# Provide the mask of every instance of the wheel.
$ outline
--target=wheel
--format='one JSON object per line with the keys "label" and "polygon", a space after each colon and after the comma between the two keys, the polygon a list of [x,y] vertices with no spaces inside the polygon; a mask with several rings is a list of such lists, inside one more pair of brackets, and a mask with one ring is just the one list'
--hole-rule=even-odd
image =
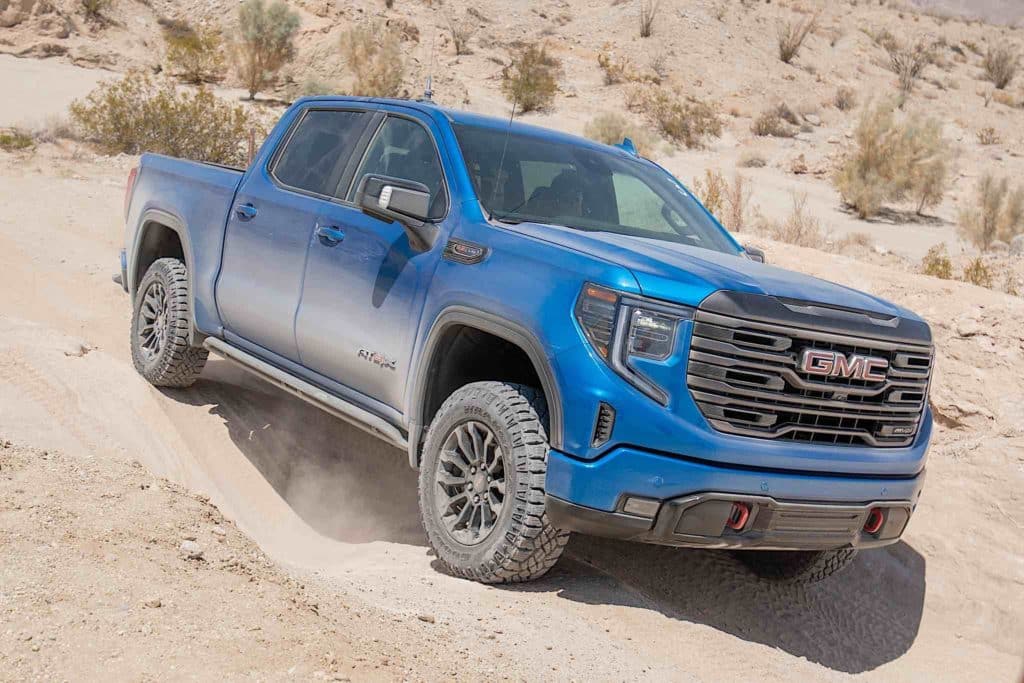
{"label": "wheel", "polygon": [[853,548],[841,548],[836,550],[818,551],[735,551],[734,555],[755,574],[760,578],[775,581],[800,584],[817,583],[844,569],[856,556],[857,550]]}
{"label": "wheel", "polygon": [[548,410],[542,393],[531,388],[498,382],[478,382],[461,387],[446,400],[428,428],[419,477],[419,500],[422,522],[433,550],[452,574],[485,583],[525,582],[542,576],[558,561],[570,534],[550,526],[545,510],[544,491],[548,445],[545,425]]}
{"label": "wheel", "polygon": [[133,363],[137,371],[155,386],[184,388],[191,385],[202,371],[208,356],[207,349],[193,347],[189,341],[191,322],[187,270],[179,259],[163,258],[154,262],[147,271],[138,287],[131,325],[131,346]]}

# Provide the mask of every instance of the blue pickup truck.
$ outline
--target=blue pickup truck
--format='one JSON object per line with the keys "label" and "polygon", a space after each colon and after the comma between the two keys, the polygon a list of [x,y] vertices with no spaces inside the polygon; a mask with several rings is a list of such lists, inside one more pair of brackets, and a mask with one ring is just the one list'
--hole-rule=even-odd
{"label": "blue pickup truck", "polygon": [[419,471],[419,505],[429,543],[452,574],[491,583],[539,578],[557,561],[571,532],[683,547],[726,549],[762,578],[795,582],[819,581],[847,565],[858,550],[895,543],[903,534],[921,492],[932,418],[927,399],[933,356],[930,328],[912,312],[864,293],[764,264],[764,253],[742,247],[673,175],[623,145],[607,146],[562,133],[411,101],[335,97],[300,99],[285,114],[246,170],[146,154],[129,177],[121,279],[132,300],[131,350],[136,370],[156,386],[187,387],[198,377],[210,351],[400,448]]}

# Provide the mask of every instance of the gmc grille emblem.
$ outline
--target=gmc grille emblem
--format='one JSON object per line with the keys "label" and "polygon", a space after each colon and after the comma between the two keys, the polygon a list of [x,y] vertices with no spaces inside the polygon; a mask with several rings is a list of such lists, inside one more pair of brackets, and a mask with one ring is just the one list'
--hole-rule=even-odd
{"label": "gmc grille emblem", "polygon": [[802,352],[799,368],[807,374],[841,378],[880,382],[886,380],[886,374],[889,364],[886,359],[855,354],[847,355],[833,351],[813,349],[807,349]]}

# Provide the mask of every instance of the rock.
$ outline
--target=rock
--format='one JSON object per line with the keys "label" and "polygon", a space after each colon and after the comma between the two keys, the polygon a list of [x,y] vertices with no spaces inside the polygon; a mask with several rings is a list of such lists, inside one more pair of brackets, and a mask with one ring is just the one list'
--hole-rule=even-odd
{"label": "rock", "polygon": [[821,126],[822,122],[819,116],[813,113],[809,113],[804,115],[803,117],[807,122],[816,127]]}
{"label": "rock", "polygon": [[883,246],[876,244],[871,246],[874,252],[880,255],[889,255],[889,250]]}
{"label": "rock", "polygon": [[961,318],[956,321],[956,332],[960,337],[967,338],[985,334],[985,330],[981,325],[978,320],[971,318]]}
{"label": "rock", "polygon": [[1009,253],[1013,256],[1024,256],[1024,234],[1013,237],[1009,245]]}
{"label": "rock", "polygon": [[158,608],[162,607],[162,601],[158,598],[152,598],[144,601],[144,606],[148,608]]}
{"label": "rock", "polygon": [[832,145],[836,145],[840,144],[840,142],[839,138],[833,135],[828,137],[826,141],[827,143]]}
{"label": "rock", "polygon": [[201,546],[193,540],[184,540],[179,547],[179,550],[185,555],[186,559],[195,560],[203,559],[204,552]]}
{"label": "rock", "polygon": [[225,529],[219,525],[215,525],[212,529],[211,532],[215,535],[222,538],[225,537],[227,533]]}
{"label": "rock", "polygon": [[421,621],[432,624],[435,623],[435,618],[433,615],[425,614],[420,614],[417,618]]}
{"label": "rock", "polygon": [[997,240],[991,243],[990,247],[990,251],[997,254],[1004,254],[1009,252],[1009,245],[1003,241]]}

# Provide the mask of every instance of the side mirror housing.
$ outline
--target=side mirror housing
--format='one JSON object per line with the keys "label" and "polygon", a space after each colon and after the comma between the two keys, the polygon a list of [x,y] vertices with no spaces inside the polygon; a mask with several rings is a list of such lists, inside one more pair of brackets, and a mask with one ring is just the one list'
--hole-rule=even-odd
{"label": "side mirror housing", "polygon": [[766,263],[766,255],[763,249],[747,245],[744,245],[745,254],[747,258],[753,261],[761,263]]}
{"label": "side mirror housing", "polygon": [[356,203],[364,212],[386,221],[397,221],[403,226],[414,246],[424,250],[432,248],[438,232],[436,226],[428,223],[431,200],[430,192],[426,185],[410,180],[375,174],[367,174],[362,177],[357,188]]}

